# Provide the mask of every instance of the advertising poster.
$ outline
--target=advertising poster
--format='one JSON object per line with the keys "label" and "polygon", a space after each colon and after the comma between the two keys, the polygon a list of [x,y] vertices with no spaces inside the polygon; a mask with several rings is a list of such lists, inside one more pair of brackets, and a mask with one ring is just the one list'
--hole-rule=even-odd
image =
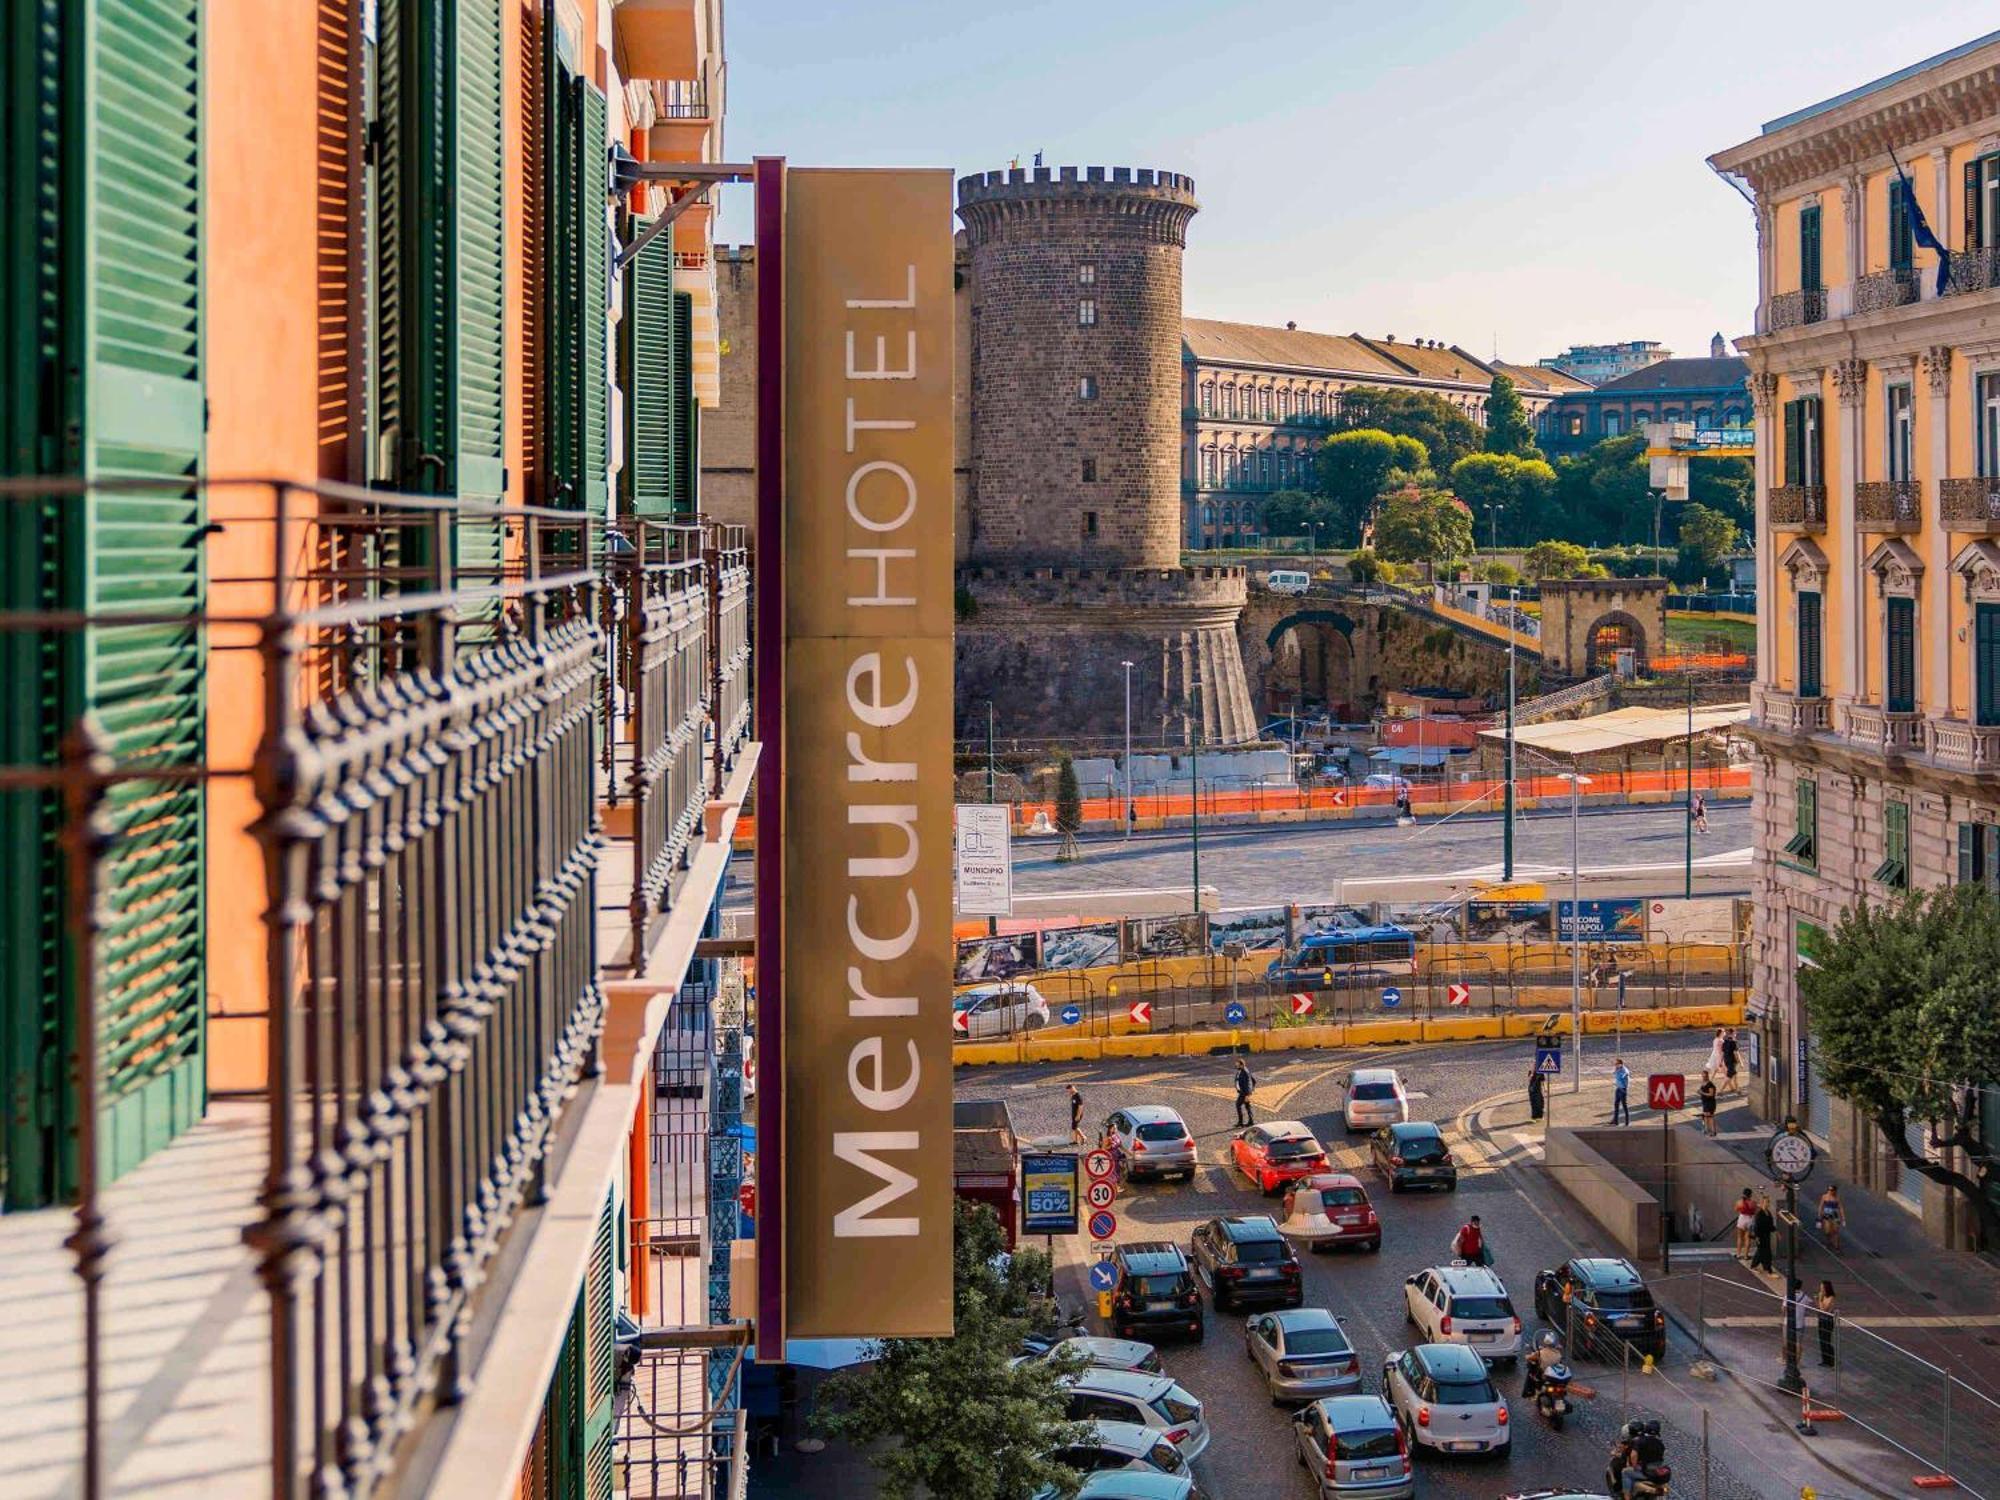
{"label": "advertising poster", "polygon": [[1287,927],[1285,907],[1270,907],[1210,914],[1208,919],[1210,944],[1217,951],[1230,942],[1242,943],[1246,950],[1279,949],[1285,947]]}
{"label": "advertising poster", "polygon": [[1434,902],[1421,905],[1390,905],[1385,918],[1388,924],[1405,929],[1414,935],[1419,943],[1448,943],[1461,941],[1463,937],[1464,904],[1456,900],[1449,902]]}
{"label": "advertising poster", "polygon": [[1726,945],[1735,941],[1735,897],[1653,898],[1647,902],[1647,936],[1653,942],[1687,942]]}
{"label": "advertising poster", "polygon": [[1115,965],[1121,961],[1121,934],[1119,921],[1110,921],[1075,926],[1044,928],[1041,933],[1041,970],[1072,970]]}
{"label": "advertising poster", "polygon": [[1572,919],[1572,903],[1565,899],[1557,903],[1557,941],[1643,941],[1645,933],[1645,901],[1642,897],[1598,900],[1584,900],[1575,904],[1579,917]]}
{"label": "advertising poster", "polygon": [[1321,904],[1295,907],[1293,945],[1316,933],[1351,929],[1373,925],[1367,913],[1353,906],[1341,904]]}
{"label": "advertising poster", "polygon": [[1079,1158],[1075,1152],[1024,1153],[1021,1158],[1022,1204],[1022,1234],[1027,1235],[1073,1235],[1078,1232]]}
{"label": "advertising poster", "polygon": [[1013,907],[1009,808],[1004,804],[959,804],[955,809],[954,873],[957,911],[963,916],[1011,916]]}
{"label": "advertising poster", "polygon": [[1187,914],[1175,916],[1133,919],[1126,923],[1128,936],[1127,949],[1131,959],[1202,955],[1206,953],[1203,915]]}
{"label": "advertising poster", "polygon": [[1550,940],[1552,905],[1546,901],[1471,901],[1465,904],[1465,940],[1476,942],[1533,942]]}
{"label": "advertising poster", "polygon": [[1028,933],[965,939],[958,941],[953,983],[960,985],[1006,979],[1037,970],[1037,933]]}

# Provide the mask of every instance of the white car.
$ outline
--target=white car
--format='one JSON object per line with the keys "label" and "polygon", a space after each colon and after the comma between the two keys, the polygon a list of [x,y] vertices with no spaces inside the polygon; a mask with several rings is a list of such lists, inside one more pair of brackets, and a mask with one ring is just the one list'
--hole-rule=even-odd
{"label": "white car", "polygon": [[1459,1262],[1420,1271],[1405,1280],[1406,1317],[1427,1344],[1464,1344],[1487,1361],[1515,1362],[1521,1354],[1522,1326],[1502,1279],[1490,1268]]}
{"label": "white car", "polygon": [[1067,1418],[1079,1421],[1135,1422],[1157,1430],[1178,1449],[1183,1459],[1191,1463],[1205,1451],[1211,1438],[1201,1402],[1169,1376],[1088,1368],[1064,1379]]}
{"label": "white car", "polygon": [[1136,1471],[1169,1474],[1186,1474],[1188,1465],[1176,1447],[1158,1430],[1141,1424],[1116,1421],[1094,1421],[1079,1441],[1055,1450],[1048,1457],[1081,1474],[1123,1471]]}
{"label": "white car", "polygon": [[1117,1141],[1127,1179],[1136,1180],[1147,1177],[1164,1178],[1173,1174],[1192,1181],[1198,1162],[1193,1137],[1181,1115],[1168,1106],[1145,1105],[1116,1110],[1105,1120],[1103,1136]]}
{"label": "white car", "polygon": [[953,1036],[959,1039],[979,1039],[1012,1036],[1048,1026],[1050,1015],[1049,1003],[1032,985],[1020,983],[995,983],[975,986],[954,995]]}
{"label": "white car", "polygon": [[1407,1093],[1395,1068],[1371,1067],[1352,1070],[1343,1081],[1343,1116],[1345,1128],[1350,1132],[1376,1129],[1388,1125],[1406,1122],[1409,1118]]}
{"label": "white car", "polygon": [[1510,1414],[1506,1402],[1495,1387],[1483,1361],[1466,1346],[1458,1344],[1424,1344],[1391,1354],[1382,1365],[1382,1394],[1395,1411],[1409,1444],[1447,1453],[1494,1453],[1504,1458],[1511,1450]]}
{"label": "white car", "polygon": [[1163,1370],[1161,1359],[1154,1345],[1140,1341],[1088,1335],[1078,1335],[1055,1341],[1038,1358],[1052,1362],[1065,1356],[1080,1355],[1087,1367],[1156,1374]]}

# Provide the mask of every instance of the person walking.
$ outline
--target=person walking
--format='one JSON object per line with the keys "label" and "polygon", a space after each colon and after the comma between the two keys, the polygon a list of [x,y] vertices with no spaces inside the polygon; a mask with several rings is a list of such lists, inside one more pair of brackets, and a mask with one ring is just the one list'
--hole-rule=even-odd
{"label": "person walking", "polygon": [[1234,1078],[1236,1119],[1237,1125],[1246,1126],[1254,1124],[1251,1097],[1255,1087],[1255,1081],[1244,1060],[1238,1057]]}
{"label": "person walking", "polygon": [[1527,1087],[1527,1095],[1532,1120],[1541,1120],[1544,1113],[1544,1079],[1539,1069],[1532,1069]]}
{"label": "person walking", "polygon": [[1712,1138],[1717,1135],[1716,1112],[1719,1092],[1710,1073],[1705,1069],[1698,1092],[1702,1128],[1705,1134]]}
{"label": "person walking", "polygon": [[1084,1106],[1083,1097],[1073,1083],[1069,1088],[1068,1093],[1070,1116],[1070,1138],[1073,1144],[1082,1145],[1085,1141],[1082,1125]]}
{"label": "person walking", "polygon": [[1752,1218],[1753,1253],[1750,1263],[1750,1269],[1774,1274],[1773,1241],[1776,1223],[1769,1194],[1764,1192],[1758,1196],[1757,1206]]}
{"label": "person walking", "polygon": [[1845,1219],[1844,1208],[1839,1198],[1836,1185],[1830,1183],[1818,1202],[1818,1221],[1821,1232],[1831,1250],[1836,1254],[1841,1253],[1840,1236]]}
{"label": "person walking", "polygon": [[1697,832],[1706,833],[1708,829],[1707,811],[1705,798],[1701,792],[1695,792],[1692,798],[1691,815]]}
{"label": "person walking", "polygon": [[1819,1363],[1823,1366],[1832,1366],[1835,1362],[1835,1344],[1837,1324],[1836,1295],[1832,1281],[1823,1279],[1815,1299],[1819,1353]]}
{"label": "person walking", "polygon": [[1751,1189],[1746,1185],[1734,1206],[1735,1218],[1735,1236],[1734,1253],[1737,1259],[1746,1259],[1751,1255],[1753,1229],[1756,1212],[1756,1203]]}
{"label": "person walking", "polygon": [[1704,1073],[1711,1076],[1721,1074],[1723,1070],[1723,1053],[1722,1046],[1724,1035],[1724,1029],[1718,1028],[1713,1039],[1704,1068]]}
{"label": "person walking", "polygon": [[1454,1256],[1470,1265],[1483,1266],[1490,1265],[1491,1257],[1486,1248],[1479,1216],[1474,1214],[1458,1231],[1451,1245]]}
{"label": "person walking", "polygon": [[1614,1086],[1612,1121],[1614,1125],[1631,1124],[1628,1098],[1631,1074],[1620,1056],[1614,1060],[1613,1082]]}
{"label": "person walking", "polygon": [[1740,1050],[1734,1027],[1725,1030],[1721,1046],[1721,1055],[1726,1089],[1733,1092],[1737,1089],[1737,1083],[1740,1057]]}

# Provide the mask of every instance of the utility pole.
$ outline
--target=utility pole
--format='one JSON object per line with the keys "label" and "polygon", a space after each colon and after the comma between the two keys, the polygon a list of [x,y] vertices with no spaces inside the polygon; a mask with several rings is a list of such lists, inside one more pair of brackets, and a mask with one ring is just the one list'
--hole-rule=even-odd
{"label": "utility pole", "polygon": [[1131,674],[1135,664],[1131,660],[1121,661],[1124,674],[1124,759],[1122,764],[1121,779],[1125,805],[1123,818],[1126,839],[1130,840],[1135,809],[1131,776]]}
{"label": "utility pole", "polygon": [[1569,778],[1572,791],[1572,894],[1571,909],[1573,1066],[1571,1074],[1571,1092],[1581,1092],[1581,993],[1580,944],[1581,926],[1579,854],[1579,826],[1580,786],[1587,780],[1576,773],[1574,759]]}
{"label": "utility pole", "polygon": [[1514,635],[1515,624],[1518,620],[1518,587],[1509,586],[1510,612],[1508,624],[1507,695],[1505,730],[1503,828],[1503,881],[1510,882],[1514,879],[1515,834],[1515,749],[1516,659]]}
{"label": "utility pole", "polygon": [[[986,786],[986,801],[989,806],[996,801],[994,743],[994,712],[992,700],[988,699],[986,703],[986,757],[987,763]],[[997,915],[988,915],[988,936],[997,936]],[[1010,839],[1011,835],[1011,822],[1010,818]]]}
{"label": "utility pole", "polygon": [[1684,875],[1684,897],[1692,899],[1692,857],[1695,819],[1693,805],[1693,693],[1694,677],[1692,666],[1683,666],[1686,689],[1687,732],[1686,737],[1686,772],[1687,784]]}
{"label": "utility pole", "polygon": [[1193,911],[1199,916],[1201,885],[1199,835],[1199,750],[1202,728],[1201,678],[1197,676],[1193,684],[1193,701],[1191,771],[1191,812]]}

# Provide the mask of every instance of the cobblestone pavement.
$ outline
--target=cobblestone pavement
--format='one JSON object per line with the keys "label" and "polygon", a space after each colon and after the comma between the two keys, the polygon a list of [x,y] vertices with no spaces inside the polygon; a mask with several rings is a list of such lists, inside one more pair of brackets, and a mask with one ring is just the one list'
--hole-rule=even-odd
{"label": "cobblestone pavement", "polygon": [[[1607,1251],[1592,1225],[1535,1171],[1539,1141],[1520,1127],[1487,1132],[1481,1123],[1517,1076],[1524,1082],[1531,1054],[1517,1042],[1253,1057],[1258,1118],[1297,1118],[1314,1128],[1342,1167],[1361,1169],[1365,1155],[1338,1125],[1336,1079],[1357,1059],[1398,1067],[1412,1093],[1412,1115],[1445,1123],[1461,1168],[1461,1188],[1453,1195],[1390,1194],[1378,1176],[1362,1173],[1385,1223],[1380,1255],[1303,1256],[1307,1300],[1347,1318],[1369,1389],[1378,1389],[1382,1356],[1405,1345],[1403,1278],[1449,1257],[1449,1239],[1468,1214],[1480,1213],[1502,1275],[1531,1333],[1534,1273],[1574,1253]],[[1597,1392],[1560,1435],[1515,1401],[1513,1452],[1507,1461],[1419,1455],[1419,1494],[1482,1500],[1549,1488],[1601,1492],[1605,1455],[1613,1433],[1629,1415],[1655,1415],[1665,1423],[1676,1496],[1731,1500],[1797,1496],[1806,1483],[1824,1500],[1883,1493],[1820,1461],[1778,1415],[1723,1387],[1689,1378],[1693,1347],[1676,1329],[1658,1375],[1580,1359],[1577,1377]],[[1203,1165],[1192,1184],[1128,1187],[1115,1205],[1119,1240],[1166,1238],[1184,1244],[1195,1225],[1216,1213],[1277,1210],[1223,1164],[1233,1125],[1230,1060],[1149,1059],[960,1071],[959,1097],[1009,1099],[1019,1128],[1029,1135],[1066,1133],[1065,1086],[1074,1081],[1084,1095],[1091,1128],[1118,1106],[1156,1101],[1180,1109],[1197,1138]],[[1211,1311],[1205,1343],[1165,1345],[1166,1367],[1206,1404],[1214,1439],[1198,1470],[1216,1500],[1314,1494],[1294,1459],[1287,1413],[1271,1406],[1245,1357],[1240,1316]],[[1622,1052],[1633,1072],[1697,1067],[1705,1038],[1688,1033],[1626,1038]],[[1080,1240],[1058,1241],[1059,1287],[1067,1302],[1086,1305],[1082,1273],[1088,1244]],[[1592,1040],[1587,1057],[1589,1074],[1610,1067],[1609,1046]],[[1709,1473],[1704,1486],[1700,1458],[1703,1407],[1709,1409]],[[1517,1374],[1503,1370],[1498,1381],[1511,1398],[1519,1391]],[[1569,1098],[1559,1083],[1552,1097],[1559,1123]]]}

